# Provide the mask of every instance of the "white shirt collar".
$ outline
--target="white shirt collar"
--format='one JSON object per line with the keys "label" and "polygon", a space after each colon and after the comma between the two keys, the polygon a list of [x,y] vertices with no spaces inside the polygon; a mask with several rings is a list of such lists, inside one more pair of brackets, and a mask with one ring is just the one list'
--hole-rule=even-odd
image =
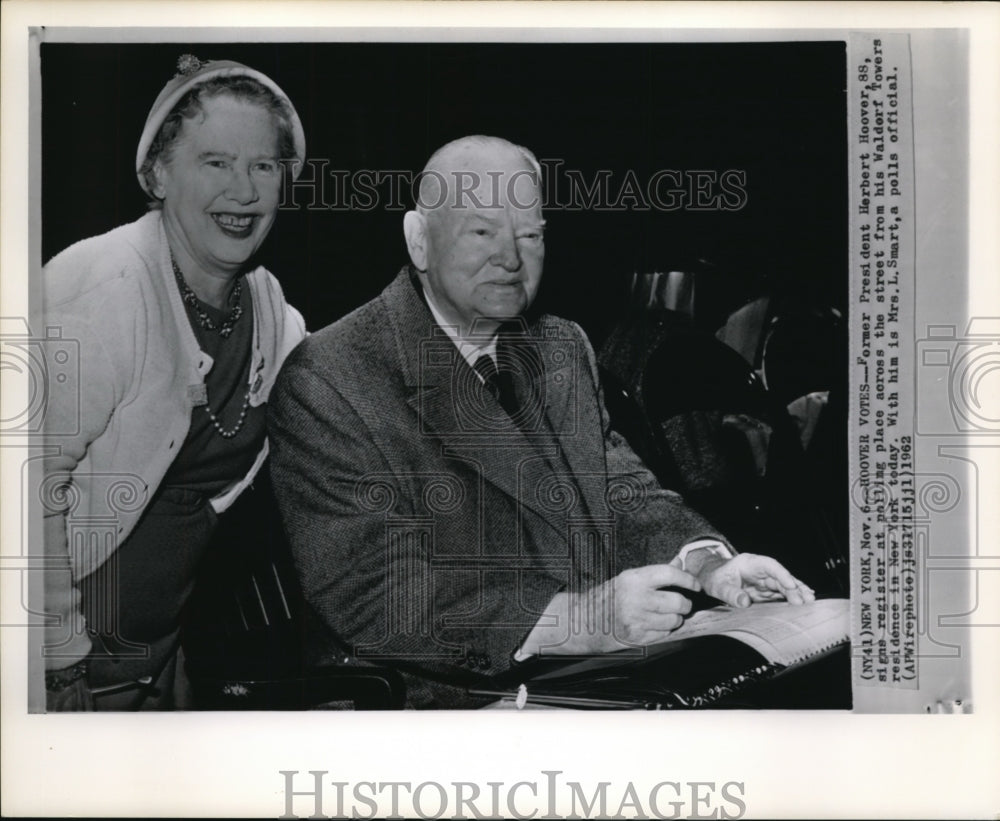
{"label": "white shirt collar", "polygon": [[481,336],[471,337],[460,337],[457,326],[448,322],[442,315],[437,308],[430,293],[424,288],[424,294],[428,306],[436,322],[459,349],[460,353],[472,368],[481,355],[488,354],[496,363],[497,333],[493,334],[488,340]]}

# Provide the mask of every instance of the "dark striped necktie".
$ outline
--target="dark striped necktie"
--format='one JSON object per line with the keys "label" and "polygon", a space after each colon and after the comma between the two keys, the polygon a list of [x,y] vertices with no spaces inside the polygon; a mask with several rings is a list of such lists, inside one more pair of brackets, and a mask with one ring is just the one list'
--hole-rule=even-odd
{"label": "dark striped necktie", "polygon": [[482,354],[476,361],[473,367],[483,380],[485,388],[491,393],[508,415],[514,418],[519,408],[511,372],[499,370],[492,357],[488,354]]}

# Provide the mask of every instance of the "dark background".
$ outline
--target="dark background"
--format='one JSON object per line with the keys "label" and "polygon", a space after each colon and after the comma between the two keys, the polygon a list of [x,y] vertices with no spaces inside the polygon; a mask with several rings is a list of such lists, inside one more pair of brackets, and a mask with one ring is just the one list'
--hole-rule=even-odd
{"label": "dark background", "polygon": [[[816,345],[811,328],[816,317],[847,313],[847,228],[846,45],[840,42],[741,44],[42,44],[42,242],[44,262],[71,243],[137,219],[147,208],[134,172],[135,149],[150,106],[183,54],[241,61],[271,76],[294,102],[305,128],[308,157],[349,173],[366,169],[419,172],[432,152],[449,140],[476,132],[501,136],[531,148],[540,159],[577,171],[588,183],[601,171],[610,172],[610,190],[616,193],[630,171],[643,186],[659,170],[745,171],[746,205],[737,211],[547,210],[545,276],[537,307],[578,321],[598,348],[626,312],[628,285],[634,272],[695,271],[697,335],[664,350],[676,357],[661,379],[669,397],[692,398],[726,374],[716,371],[712,334],[728,313],[759,295],[770,297],[771,313],[801,319],[807,330],[786,337],[784,357],[797,377],[778,405],[811,389],[832,388],[825,444],[816,454],[770,460],[766,481],[723,488],[715,506],[738,522],[751,549],[756,541],[817,589],[844,595],[844,580],[817,567],[827,557],[846,557],[846,344]],[[185,642],[189,674],[198,670],[203,680],[298,669],[303,612],[265,471],[222,521],[217,544],[189,611]],[[309,191],[300,190],[300,207],[283,210],[259,255],[314,331],[377,295],[407,260],[400,207],[359,210],[308,209]],[[823,682],[795,683],[780,706],[849,706],[848,666],[844,663]],[[299,615],[289,621],[277,618],[279,594]],[[834,702],[801,703],[830,689]],[[741,361],[736,382],[745,385],[749,365]],[[278,592],[256,583],[280,577]]]}
{"label": "dark background", "polygon": [[[450,139],[472,133],[496,134],[530,147],[541,160],[557,160],[590,180],[603,168],[611,171],[611,190],[615,192],[630,169],[643,184],[660,169],[744,170],[747,202],[740,211],[548,211],[546,275],[538,306],[581,323],[598,345],[608,330],[633,271],[703,270],[727,310],[763,293],[845,310],[847,235],[845,44],[837,42],[743,44],[161,44],[42,44],[43,262],[71,243],[138,218],[146,203],[134,175],[135,148],[150,106],[183,54],[242,61],[274,78],[294,102],[305,127],[309,158],[330,160],[327,169],[420,170],[432,151]],[[402,211],[379,206],[369,211],[312,210],[302,207],[281,212],[260,259],[281,281],[291,302],[302,310],[311,329],[322,327],[380,292],[407,258],[401,230]]]}

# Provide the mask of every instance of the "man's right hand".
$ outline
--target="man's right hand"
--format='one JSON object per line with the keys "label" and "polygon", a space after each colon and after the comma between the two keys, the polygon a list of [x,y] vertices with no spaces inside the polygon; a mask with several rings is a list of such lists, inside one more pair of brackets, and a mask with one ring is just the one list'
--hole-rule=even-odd
{"label": "man's right hand", "polygon": [[667,564],[657,564],[627,570],[605,583],[578,593],[561,592],[552,599],[544,614],[523,644],[519,656],[538,654],[582,654],[611,652],[629,647],[644,646],[664,640],[681,625],[692,606],[690,599],[676,589],[699,592],[702,586],[691,574]]}
{"label": "man's right hand", "polygon": [[[701,590],[700,582],[691,574],[667,564],[656,564],[624,571],[608,583],[578,596],[586,607],[595,594],[606,597],[610,594],[614,608],[614,631],[609,637],[613,645],[600,650],[619,649],[624,646],[646,646],[663,640],[683,623],[684,618],[692,609],[691,600],[681,592],[664,588],[675,588],[697,592]],[[610,586],[610,591],[601,590]]]}

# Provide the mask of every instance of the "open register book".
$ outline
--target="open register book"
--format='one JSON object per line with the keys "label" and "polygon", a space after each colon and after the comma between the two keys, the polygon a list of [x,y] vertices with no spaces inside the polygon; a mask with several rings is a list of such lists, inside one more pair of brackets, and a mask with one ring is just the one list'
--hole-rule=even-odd
{"label": "open register book", "polygon": [[800,606],[783,602],[755,604],[745,609],[720,606],[696,612],[662,644],[584,658],[550,655],[531,659],[496,678],[494,688],[474,690],[476,694],[515,697],[521,706],[526,702],[586,708],[628,708],[663,709],[704,707],[752,685],[814,660],[849,642],[849,603],[847,599],[824,599]]}

